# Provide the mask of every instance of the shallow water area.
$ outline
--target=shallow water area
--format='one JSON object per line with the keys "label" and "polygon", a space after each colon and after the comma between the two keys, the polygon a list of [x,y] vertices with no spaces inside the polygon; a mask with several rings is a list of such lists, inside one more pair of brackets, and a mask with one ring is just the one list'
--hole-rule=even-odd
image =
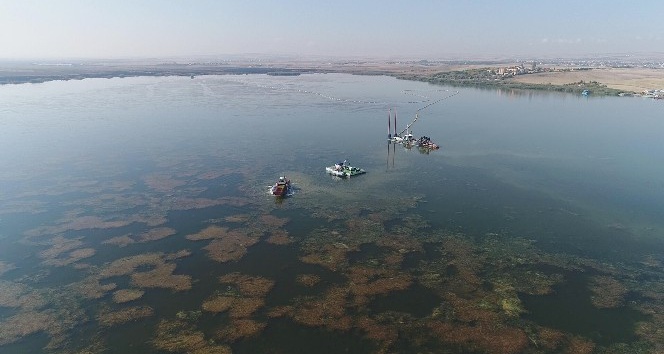
{"label": "shallow water area", "polygon": [[[195,353],[306,352],[383,353],[432,352],[521,353],[655,353],[664,350],[661,329],[664,325],[664,147],[661,143],[661,104],[633,98],[601,98],[541,93],[450,88],[377,76],[311,74],[295,76],[249,75],[117,78],[0,86],[0,163],[6,167],[0,171],[0,353]],[[401,130],[423,106],[412,128],[416,136],[427,135],[442,148],[427,152],[387,142],[387,110],[398,111],[397,127]],[[368,172],[348,179],[333,178],[324,168],[344,159]],[[286,175],[292,181],[292,193],[279,199],[267,191],[277,177]]]}

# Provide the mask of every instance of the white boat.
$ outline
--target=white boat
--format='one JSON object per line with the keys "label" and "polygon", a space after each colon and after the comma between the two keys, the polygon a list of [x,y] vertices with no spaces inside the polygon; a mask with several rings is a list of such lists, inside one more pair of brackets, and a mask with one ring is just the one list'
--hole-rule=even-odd
{"label": "white boat", "polygon": [[332,166],[325,167],[326,172],[334,176],[345,178],[362,174],[366,173],[366,170],[356,167],[350,166],[347,161],[342,161],[344,162],[339,162]]}

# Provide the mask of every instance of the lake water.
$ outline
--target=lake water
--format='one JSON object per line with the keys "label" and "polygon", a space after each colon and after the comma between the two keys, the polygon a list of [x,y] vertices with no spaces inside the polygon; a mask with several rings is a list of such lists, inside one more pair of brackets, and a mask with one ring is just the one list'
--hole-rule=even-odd
{"label": "lake water", "polygon": [[[296,76],[249,75],[119,78],[0,86],[0,353],[407,353],[418,352],[473,353],[605,353],[652,353],[664,351],[664,165],[664,106],[658,101],[629,98],[580,97],[566,94],[443,87],[376,76],[316,74]],[[429,137],[442,148],[430,152],[386,142],[389,110],[396,111],[399,132],[418,114],[413,135]],[[324,168],[343,159],[368,173],[343,180],[326,174]],[[292,180],[293,195],[277,200],[267,190],[281,174]]]}

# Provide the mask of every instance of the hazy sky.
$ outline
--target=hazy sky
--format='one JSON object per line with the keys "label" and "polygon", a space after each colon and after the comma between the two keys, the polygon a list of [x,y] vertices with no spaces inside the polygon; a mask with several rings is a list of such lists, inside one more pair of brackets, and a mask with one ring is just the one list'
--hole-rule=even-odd
{"label": "hazy sky", "polygon": [[664,52],[664,0],[620,1],[579,0],[569,1],[470,1],[378,0],[374,1],[242,0],[0,0],[0,58],[104,58],[215,55],[254,53],[300,55],[398,57],[430,59],[443,59],[452,57],[569,56],[605,53]]}

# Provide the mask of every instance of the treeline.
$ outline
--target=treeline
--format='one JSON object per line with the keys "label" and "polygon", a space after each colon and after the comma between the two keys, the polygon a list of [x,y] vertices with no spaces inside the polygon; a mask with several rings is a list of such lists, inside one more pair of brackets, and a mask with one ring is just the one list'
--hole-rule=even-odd
{"label": "treeline", "polygon": [[527,83],[516,82],[497,77],[491,70],[485,69],[470,69],[459,71],[441,72],[428,76],[408,74],[397,76],[400,79],[422,81],[442,85],[465,87],[490,87],[510,89],[535,90],[541,90],[563,92],[576,93],[581,94],[584,90],[588,90],[592,95],[607,96],[617,96],[623,94],[632,94],[622,90],[614,89],[595,81],[586,82],[582,81],[574,83],[560,85],[556,85],[549,83],[545,84]]}

